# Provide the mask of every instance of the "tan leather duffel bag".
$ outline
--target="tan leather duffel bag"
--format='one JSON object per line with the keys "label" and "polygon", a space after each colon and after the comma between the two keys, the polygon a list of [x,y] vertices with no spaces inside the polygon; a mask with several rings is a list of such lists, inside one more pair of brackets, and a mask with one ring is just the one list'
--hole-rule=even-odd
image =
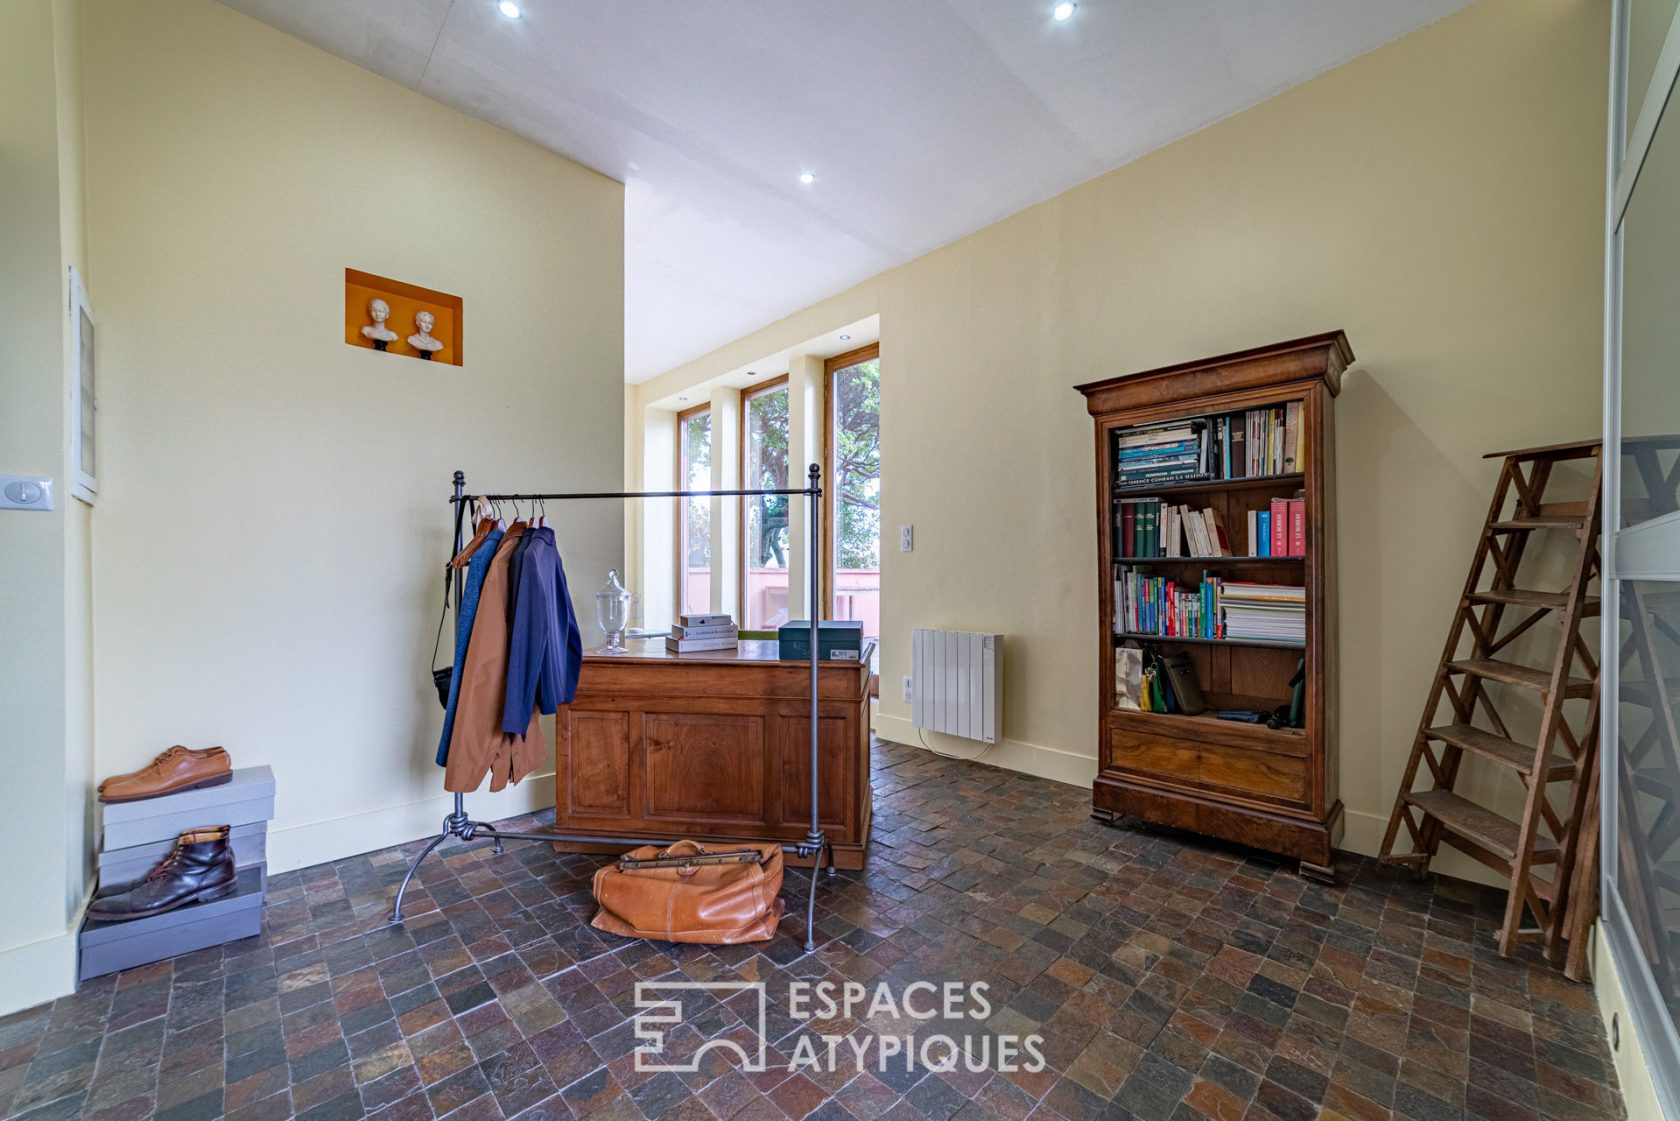
{"label": "tan leather duffel bag", "polygon": [[612,934],[677,942],[723,945],[762,941],[772,938],[783,909],[780,893],[783,876],[783,852],[778,844],[722,844],[709,847],[684,839],[664,849],[649,845],[629,851],[616,863],[596,871],[592,890],[600,908],[591,925]]}

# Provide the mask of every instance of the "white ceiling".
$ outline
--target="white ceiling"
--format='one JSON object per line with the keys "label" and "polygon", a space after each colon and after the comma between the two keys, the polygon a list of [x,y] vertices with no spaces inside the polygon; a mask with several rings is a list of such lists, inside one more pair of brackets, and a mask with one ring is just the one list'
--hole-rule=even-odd
{"label": "white ceiling", "polygon": [[522,0],[524,18],[507,20],[490,0],[221,0],[232,8],[626,183],[626,376],[641,382],[836,292],[1062,191],[1462,7],[1470,0],[1084,0],[1065,24],[1052,21],[1049,0]]}

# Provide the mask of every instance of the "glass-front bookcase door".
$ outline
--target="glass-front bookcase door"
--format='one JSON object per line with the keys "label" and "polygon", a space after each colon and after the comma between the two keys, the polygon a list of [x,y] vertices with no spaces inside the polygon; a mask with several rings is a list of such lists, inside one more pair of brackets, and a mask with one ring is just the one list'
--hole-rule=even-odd
{"label": "glass-front bookcase door", "polygon": [[1670,103],[1680,62],[1678,0],[1616,0],[1607,176],[1605,426],[1605,593],[1601,632],[1602,743],[1601,912],[1605,937],[1628,989],[1629,1004],[1667,1117],[1680,1121],[1680,764],[1680,109]]}

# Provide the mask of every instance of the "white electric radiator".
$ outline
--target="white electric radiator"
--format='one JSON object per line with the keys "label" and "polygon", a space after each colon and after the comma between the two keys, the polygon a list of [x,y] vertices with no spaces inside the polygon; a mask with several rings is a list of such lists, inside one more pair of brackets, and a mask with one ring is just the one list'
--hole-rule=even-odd
{"label": "white electric radiator", "polygon": [[995,744],[1001,727],[1002,635],[984,633],[917,628],[913,630],[911,685],[912,723],[915,727]]}

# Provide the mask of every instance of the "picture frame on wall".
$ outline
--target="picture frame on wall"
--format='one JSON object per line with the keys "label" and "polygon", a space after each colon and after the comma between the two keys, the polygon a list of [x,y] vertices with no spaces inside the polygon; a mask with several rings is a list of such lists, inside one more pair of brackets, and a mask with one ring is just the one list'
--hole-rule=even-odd
{"label": "picture frame on wall", "polygon": [[95,502],[98,490],[97,466],[97,418],[98,406],[96,372],[95,321],[83,281],[74,265],[69,267],[69,311],[73,336],[74,360],[71,381],[71,493],[90,506]]}

